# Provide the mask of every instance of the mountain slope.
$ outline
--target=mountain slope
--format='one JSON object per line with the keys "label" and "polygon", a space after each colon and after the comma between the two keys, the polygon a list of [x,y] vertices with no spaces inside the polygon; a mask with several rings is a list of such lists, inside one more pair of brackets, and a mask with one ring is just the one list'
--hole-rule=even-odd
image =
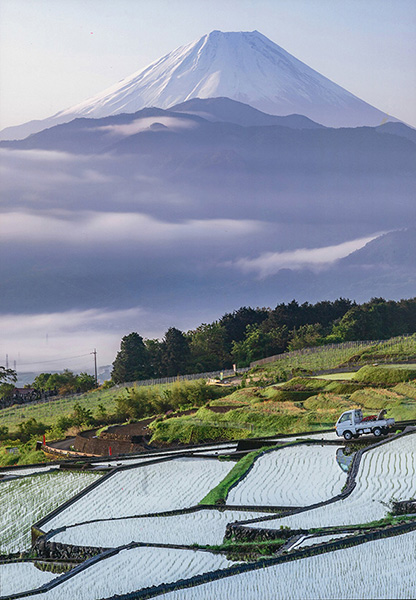
{"label": "mountain slope", "polygon": [[[410,129],[402,125],[400,135],[384,132],[383,128],[328,128],[317,125],[302,116],[276,117],[259,112],[249,106],[224,98],[190,101],[179,106],[182,112],[157,108],[146,108],[133,114],[124,114],[96,119],[82,118],[44,130],[20,141],[3,141],[0,146],[18,149],[30,149],[55,150],[83,154],[108,152],[149,157],[152,170],[166,157],[172,166],[185,165],[203,168],[207,158],[211,164],[211,156],[218,157],[220,152],[242,158],[241,168],[246,169],[249,164],[251,176],[290,169],[292,175],[305,177],[307,172],[321,173],[334,171],[347,173],[350,178],[357,178],[363,173],[377,172],[379,178],[389,173],[395,176],[399,173],[412,173],[415,162],[416,145],[403,132]],[[218,167],[230,167],[217,160]],[[203,109],[195,114],[195,104]],[[226,121],[229,112],[234,121]],[[255,121],[268,124],[253,125]],[[248,122],[247,126],[235,122]]]}
{"label": "mountain slope", "polygon": [[249,32],[226,32],[214,31],[194,42],[176,49],[145,68],[135,73],[101,93],[77,105],[60,112],[40,123],[32,122],[23,126],[11,128],[4,132],[1,139],[17,139],[42,129],[80,117],[93,117],[98,118],[121,113],[133,113],[145,107],[154,106],[161,108],[168,108],[194,98],[227,97],[250,105],[264,112],[281,116],[294,114],[303,115],[319,123],[334,127],[347,127],[364,125],[375,126],[391,119],[384,113],[358,98],[297,59],[257,31]]}
{"label": "mountain slope", "polygon": [[271,115],[258,110],[247,104],[224,97],[217,98],[195,98],[171,107],[172,111],[195,115],[213,121],[222,121],[236,124],[244,126],[258,126],[279,125],[295,129],[316,129],[324,127],[302,115],[293,114],[286,116],[281,116]]}
{"label": "mountain slope", "polygon": [[[416,145],[405,136],[381,132],[378,127],[298,129],[279,125],[244,126],[229,122],[208,120],[197,115],[154,108],[147,108],[134,114],[125,114],[97,119],[81,118],[43,131],[20,141],[1,142],[1,147],[11,149],[6,155],[18,180],[27,167],[23,153],[14,150],[36,150],[71,153],[71,158],[97,172],[94,176],[100,181],[113,173],[115,189],[110,183],[96,195],[112,210],[120,205],[120,196],[125,197],[129,209],[138,202],[144,201],[147,212],[152,207],[160,217],[159,198],[167,195],[189,201],[168,203],[176,218],[187,219],[220,215],[227,218],[260,219],[265,222],[295,224],[304,221],[319,230],[319,224],[330,223],[340,229],[342,240],[405,227],[414,220]],[[62,190],[61,195],[71,194],[70,205],[80,197],[78,174],[74,185]],[[224,99],[210,99],[209,110],[214,115],[221,114]],[[39,158],[41,172],[48,155],[32,153]],[[25,196],[17,195],[11,203],[28,201]],[[243,109],[237,102],[235,113],[241,116]],[[37,183],[37,171],[30,168]],[[93,184],[88,184],[89,194]]]}
{"label": "mountain slope", "polygon": [[[413,267],[416,276],[415,268],[416,246],[416,228],[410,228],[408,229],[390,232],[381,236],[370,242],[341,261],[343,266],[347,266],[360,265],[364,267],[389,267],[395,269],[405,267]],[[416,278],[414,282],[416,288]]]}

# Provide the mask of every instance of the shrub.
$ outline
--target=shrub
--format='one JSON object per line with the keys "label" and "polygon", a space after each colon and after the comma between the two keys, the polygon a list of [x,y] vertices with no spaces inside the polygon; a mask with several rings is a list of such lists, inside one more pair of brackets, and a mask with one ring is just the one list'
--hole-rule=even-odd
{"label": "shrub", "polygon": [[19,423],[18,427],[19,431],[19,436],[22,441],[27,441],[33,436],[39,435],[43,435],[47,430],[47,426],[42,422],[38,422],[33,418],[29,419],[29,420]]}

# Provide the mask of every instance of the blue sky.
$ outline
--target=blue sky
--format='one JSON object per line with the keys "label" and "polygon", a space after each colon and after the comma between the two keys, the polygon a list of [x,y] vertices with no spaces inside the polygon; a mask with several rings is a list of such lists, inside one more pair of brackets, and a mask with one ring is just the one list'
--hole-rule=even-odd
{"label": "blue sky", "polygon": [[301,60],[373,105],[416,126],[416,34],[416,3],[411,0],[216,0],[8,0],[0,0],[0,81],[2,92],[0,103],[0,128],[46,117],[85,99],[153,61],[180,45],[187,43],[214,29],[226,31],[257,29]]}

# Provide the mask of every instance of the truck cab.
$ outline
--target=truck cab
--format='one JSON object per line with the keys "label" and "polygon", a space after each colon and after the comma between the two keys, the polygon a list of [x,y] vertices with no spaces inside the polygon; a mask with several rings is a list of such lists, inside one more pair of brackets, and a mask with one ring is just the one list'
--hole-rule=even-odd
{"label": "truck cab", "polygon": [[[358,437],[356,430],[356,424],[362,421],[363,416],[361,409],[355,409],[348,411],[344,412],[339,418],[335,426],[337,435],[339,436],[343,436],[347,439],[351,439],[353,437]],[[347,432],[347,434],[345,437],[345,432]],[[348,431],[350,434],[352,435],[348,435]]]}

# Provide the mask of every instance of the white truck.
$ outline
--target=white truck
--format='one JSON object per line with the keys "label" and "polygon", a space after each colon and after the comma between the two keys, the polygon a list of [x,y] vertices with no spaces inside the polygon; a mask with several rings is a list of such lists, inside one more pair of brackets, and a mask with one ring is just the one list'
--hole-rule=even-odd
{"label": "white truck", "polygon": [[337,436],[343,436],[347,441],[353,438],[358,438],[361,434],[371,433],[378,437],[389,432],[389,429],[394,425],[395,421],[393,418],[385,419],[386,410],[382,410],[378,415],[364,418],[361,409],[354,409],[344,412],[339,418],[335,427]]}

